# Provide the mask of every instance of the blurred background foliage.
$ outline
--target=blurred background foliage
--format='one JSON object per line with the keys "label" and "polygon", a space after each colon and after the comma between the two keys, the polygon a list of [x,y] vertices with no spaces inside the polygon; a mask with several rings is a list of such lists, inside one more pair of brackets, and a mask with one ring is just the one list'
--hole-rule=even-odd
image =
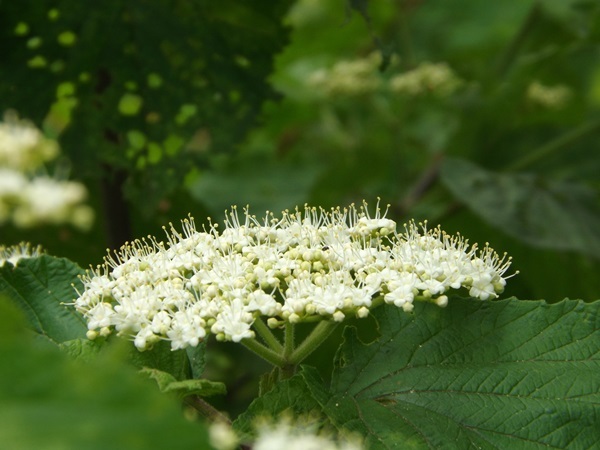
{"label": "blurred background foliage", "polygon": [[[509,282],[506,296],[554,301],[567,297],[594,300],[600,291],[600,4],[595,0],[506,0],[498,3],[473,0],[338,0],[258,1],[110,0],[89,5],[75,0],[0,2],[0,110],[13,109],[57,138],[71,165],[71,177],[86,183],[99,219],[90,234],[63,227],[24,231],[7,225],[0,228],[0,243],[11,244],[24,239],[43,246],[52,254],[71,258],[83,267],[99,263],[107,247],[150,234],[162,236],[161,227],[192,214],[200,224],[209,216],[218,221],[230,204],[247,205],[258,215],[307,203],[328,207],[368,200],[372,208],[379,196],[383,205],[390,204],[389,216],[401,223],[415,217],[512,255],[514,269],[521,272]],[[232,369],[229,354],[237,352],[225,344],[213,352],[208,367],[229,380],[230,395],[222,404],[234,412],[254,388],[246,382],[265,370],[262,365],[242,364],[244,373]],[[307,362],[327,368],[335,347],[334,338],[330,353],[320,352]],[[373,323],[364,321],[366,336]]]}

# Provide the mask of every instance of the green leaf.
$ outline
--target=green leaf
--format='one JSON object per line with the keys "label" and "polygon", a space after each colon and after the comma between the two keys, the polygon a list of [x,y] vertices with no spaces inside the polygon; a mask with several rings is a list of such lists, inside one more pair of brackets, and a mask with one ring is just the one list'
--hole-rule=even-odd
{"label": "green leaf", "polygon": [[289,379],[279,382],[268,392],[254,400],[248,409],[236,419],[232,426],[246,437],[252,436],[254,422],[261,418],[276,418],[286,414],[296,417],[306,415],[323,415],[323,419],[327,420],[323,412],[323,407],[327,401],[327,394],[322,381],[316,369],[308,366],[302,366],[299,372]]}
{"label": "green leaf", "polygon": [[202,424],[190,422],[182,416],[180,403],[160,393],[119,358],[109,355],[95,361],[74,361],[54,346],[35,339],[22,328],[15,327],[22,315],[11,302],[0,302],[0,413],[0,442],[12,450],[53,449],[119,450],[172,448],[183,449],[210,448],[206,429]]}
{"label": "green leaf", "polygon": [[147,368],[143,368],[141,372],[156,381],[161,392],[166,393],[174,393],[182,398],[191,395],[197,395],[203,397],[225,394],[227,389],[223,383],[210,381],[205,379],[195,379],[178,381],[171,374],[155,369]]}
{"label": "green leaf", "polygon": [[138,369],[147,368],[156,369],[160,371],[168,373],[178,380],[184,380],[190,377],[190,365],[186,351],[182,349],[175,351],[171,350],[170,343],[166,341],[161,341],[154,345],[152,349],[142,352],[138,350],[132,345],[128,345],[129,353],[128,358]]}
{"label": "green leaf", "polygon": [[205,358],[206,344],[207,343],[203,342],[198,345],[194,347],[188,347],[185,349],[190,366],[192,377],[196,379],[200,378],[204,371],[205,365]]}
{"label": "green leaf", "polygon": [[600,257],[600,209],[598,205],[598,193],[582,184],[550,180],[533,174],[505,174],[489,172],[466,160],[448,158],[443,163],[441,175],[443,182],[458,199],[484,220],[508,234],[531,245],[544,248],[567,250],[572,250],[598,258]]}
{"label": "green leaf", "polygon": [[465,299],[453,299],[445,310],[429,304],[418,303],[412,316],[392,307],[382,307],[373,312],[380,325],[381,338],[368,345],[359,341],[353,328],[347,328],[344,343],[337,356],[327,413],[337,426],[348,428],[365,436],[370,449],[409,448],[420,449],[443,448],[520,449],[547,448],[593,449],[600,440],[600,379],[597,374],[600,369],[600,301],[588,304],[573,299],[550,305],[542,301],[522,301],[513,298],[494,302],[484,302]]}
{"label": "green leaf", "polygon": [[84,337],[87,329],[84,319],[75,310],[72,306],[67,306],[62,303],[72,302],[77,295],[73,286],[81,288],[81,282],[77,277],[84,272],[79,266],[67,259],[44,255],[40,257],[20,260],[16,267],[7,264],[0,269],[0,293],[7,297],[24,311],[31,327],[42,336],[57,344],[70,340]]}

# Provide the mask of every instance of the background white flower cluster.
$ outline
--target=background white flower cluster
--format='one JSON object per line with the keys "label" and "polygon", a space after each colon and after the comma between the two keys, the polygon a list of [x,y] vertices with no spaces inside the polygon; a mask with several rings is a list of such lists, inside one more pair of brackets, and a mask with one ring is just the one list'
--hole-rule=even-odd
{"label": "background white flower cluster", "polygon": [[444,307],[447,303],[446,291],[466,287],[470,296],[482,299],[495,298],[505,285],[504,273],[510,264],[510,259],[501,258],[487,246],[481,251],[458,236],[450,237],[439,229],[428,230],[425,225],[407,224],[403,233],[397,234],[395,222],[385,217],[378,208],[374,217],[369,216],[365,205],[360,208],[335,209],[327,211],[309,207],[294,212],[284,211],[280,219],[269,213],[262,221],[245,211],[241,222],[236,208],[226,218],[224,231],[218,232],[218,224],[211,224],[207,231],[197,231],[193,219],[184,221],[183,234],[178,233],[172,226],[166,244],[151,237],[125,245],[118,253],[106,257],[104,264],[88,272],[83,278],[84,289],[73,304],[88,321],[88,337],[106,336],[114,330],[133,339],[137,349],[145,350],[161,339],[170,340],[173,349],[195,346],[210,332],[221,340],[239,341],[254,337],[252,326],[256,320],[265,320],[273,328],[289,323],[329,320],[342,321],[347,316],[366,317],[370,309],[384,302],[412,311],[414,299],[428,300]]}
{"label": "background white flower cluster", "polygon": [[28,122],[21,120],[14,113],[8,112],[0,124],[0,225],[10,221],[17,227],[24,228],[46,224],[59,224],[68,223],[83,229],[89,228],[94,216],[92,208],[84,204],[87,194],[85,187],[80,183],[52,178],[42,172],[44,165],[58,157],[59,149],[56,142],[47,138],[34,126]]}

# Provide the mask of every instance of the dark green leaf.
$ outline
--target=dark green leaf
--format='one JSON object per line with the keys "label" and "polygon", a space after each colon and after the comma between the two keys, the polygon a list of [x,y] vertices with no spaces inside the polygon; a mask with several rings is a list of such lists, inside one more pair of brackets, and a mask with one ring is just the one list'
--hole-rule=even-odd
{"label": "dark green leaf", "polygon": [[198,345],[194,347],[187,347],[185,350],[189,361],[190,367],[192,373],[192,377],[196,379],[200,378],[204,371],[205,365],[205,360],[206,342],[203,342]]}
{"label": "dark green leaf", "polygon": [[600,380],[597,376],[600,366],[600,301],[590,304],[568,299],[551,306],[542,301],[522,301],[512,298],[504,301],[488,302],[453,298],[446,310],[427,304],[418,303],[412,316],[392,307],[382,307],[374,313],[380,324],[381,337],[368,346],[359,341],[352,329],[346,330],[344,343],[338,355],[326,412],[334,423],[364,435],[372,449],[406,448],[422,449],[439,448],[528,449],[534,448],[593,449],[600,440]]}
{"label": "dark green leaf", "polygon": [[600,211],[598,193],[584,185],[573,182],[556,181],[531,174],[506,174],[489,172],[466,160],[449,158],[444,161],[441,174],[444,183],[460,201],[464,203],[476,214],[487,222],[514,237],[535,246],[546,248],[575,251],[600,258]]}
{"label": "dark green leaf", "polygon": [[140,371],[156,381],[161,392],[168,393],[174,393],[182,398],[191,395],[197,395],[203,397],[222,394],[226,394],[226,389],[224,383],[210,381],[205,379],[198,379],[177,381],[171,374],[156,369],[144,368]]}
{"label": "dark green leaf", "polygon": [[168,373],[178,380],[184,380],[189,378],[191,369],[186,351],[182,349],[174,351],[171,350],[170,343],[166,341],[161,341],[154,345],[152,349],[142,352],[138,351],[133,345],[128,345],[129,353],[129,358],[134,365],[141,369],[146,367]]}
{"label": "dark green leaf", "polygon": [[74,307],[62,304],[72,302],[77,295],[74,286],[81,288],[81,284],[78,276],[84,271],[74,263],[66,259],[44,255],[39,257],[21,260],[15,268],[8,264],[0,268],[0,292],[10,299],[24,311],[30,325],[35,332],[56,343],[60,343],[70,340],[85,337],[87,327],[83,318],[76,312]]}

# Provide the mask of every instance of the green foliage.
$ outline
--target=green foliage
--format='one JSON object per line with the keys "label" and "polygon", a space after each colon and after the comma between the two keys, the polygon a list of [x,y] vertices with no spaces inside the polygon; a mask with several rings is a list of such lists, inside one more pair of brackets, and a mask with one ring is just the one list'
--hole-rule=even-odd
{"label": "green foliage", "polygon": [[276,96],[266,79],[273,67],[273,56],[286,43],[286,27],[280,22],[289,2],[243,4],[234,0],[218,4],[208,1],[194,2],[166,0],[134,1],[111,0],[88,6],[76,1],[61,2],[58,8],[53,0],[3,3],[0,40],[4,49],[0,58],[3,70],[0,92],[0,109],[17,108],[20,114],[46,126],[56,133],[67,127],[60,136],[60,142],[72,161],[79,176],[109,176],[100,167],[109,167],[127,171],[127,196],[147,213],[155,211],[157,203],[178,187],[181,179],[194,164],[206,164],[206,152],[230,152],[256,122],[262,101]]}
{"label": "green foliage", "polygon": [[28,322],[35,332],[47,339],[57,344],[77,338],[84,338],[87,328],[84,319],[71,307],[64,304],[70,302],[76,297],[75,286],[81,290],[82,284],[76,277],[84,272],[79,266],[64,258],[57,258],[44,255],[40,257],[20,260],[16,267],[7,264],[0,268],[0,293],[8,298],[23,310],[27,317]]}
{"label": "green foliage", "polygon": [[[61,160],[48,172],[78,176],[90,188],[92,207],[106,212],[90,236],[60,228],[24,232],[2,225],[0,244],[27,239],[86,265],[95,264],[115,229],[132,225],[120,242],[136,236],[162,235],[161,226],[192,213],[199,222],[233,204],[248,205],[257,216],[307,202],[325,207],[381,197],[394,221],[423,220],[510,254],[518,274],[508,282],[508,295],[547,300],[483,302],[453,298],[446,309],[418,303],[412,316],[384,306],[344,330],[343,339],[335,333],[311,360],[318,368],[304,366],[290,379],[263,378],[263,391],[233,425],[250,442],[255,421],[264,416],[316,416],[324,428],[359,433],[371,448],[546,448],[593,449],[600,440],[599,336],[600,205],[599,158],[600,72],[596,63],[600,41],[600,6],[596,0],[508,0],[494,3],[470,0],[384,2],[321,0],[270,2],[155,0],[110,0],[97,2],[30,0],[0,3],[0,112],[12,108],[58,139],[71,164]],[[208,448],[206,427],[184,420],[176,398],[223,394],[226,381],[228,394],[210,400],[235,417],[256,393],[258,373],[265,368],[233,344],[205,344],[173,352],[166,341],[141,354],[121,338],[87,340],[85,320],[68,305],[81,287],[81,267],[67,259],[43,256],[0,267],[0,440],[16,448]],[[446,75],[445,83],[428,74],[415,82],[424,66]],[[354,69],[358,84],[347,76]]]}
{"label": "green foliage", "polygon": [[115,355],[106,355],[102,358],[84,363],[73,361],[55,347],[36,340],[15,324],[23,323],[22,313],[4,301],[0,301],[0,387],[0,440],[14,450],[73,448],[100,449],[140,449],[173,448],[189,449],[210,448],[205,427],[188,421],[182,417],[179,406],[172,399],[161,394],[129,368]]}

